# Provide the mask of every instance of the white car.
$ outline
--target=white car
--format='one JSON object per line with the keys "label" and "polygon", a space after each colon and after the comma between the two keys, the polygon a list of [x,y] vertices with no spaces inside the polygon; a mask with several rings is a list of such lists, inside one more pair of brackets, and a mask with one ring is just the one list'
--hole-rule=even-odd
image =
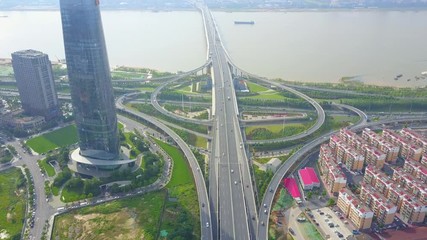
{"label": "white car", "polygon": [[234,184],[237,185],[237,181],[234,181]]}
{"label": "white car", "polygon": [[235,170],[231,169],[231,173],[234,173],[234,171]]}

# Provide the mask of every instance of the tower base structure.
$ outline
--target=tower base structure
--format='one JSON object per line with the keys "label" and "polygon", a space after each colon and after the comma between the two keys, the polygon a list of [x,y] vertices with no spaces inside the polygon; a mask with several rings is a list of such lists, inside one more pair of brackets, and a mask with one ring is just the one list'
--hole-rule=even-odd
{"label": "tower base structure", "polygon": [[119,159],[115,160],[102,160],[81,155],[79,147],[71,152],[70,156],[70,160],[68,164],[69,169],[74,172],[80,174],[96,177],[108,177],[114,172],[118,171],[129,170],[134,171],[140,168],[141,161],[141,157],[137,157],[136,159],[129,159],[125,154],[120,154]]}

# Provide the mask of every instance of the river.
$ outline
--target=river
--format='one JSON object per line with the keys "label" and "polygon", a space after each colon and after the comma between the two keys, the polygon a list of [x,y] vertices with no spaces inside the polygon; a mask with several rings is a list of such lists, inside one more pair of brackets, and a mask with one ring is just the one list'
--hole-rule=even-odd
{"label": "river", "polygon": [[[218,12],[214,13],[224,43],[234,63],[245,70],[262,76],[296,81],[315,82],[338,82],[342,77],[371,84],[407,87],[427,86],[427,78],[421,78],[421,72],[427,71],[427,11],[350,11],[268,12]],[[146,67],[167,71],[191,70],[204,63],[206,55],[206,44],[201,16],[195,11],[152,12],[148,11],[103,11],[102,16],[110,63],[113,66],[121,65]],[[59,11],[0,11],[0,16],[9,16],[0,18],[0,58],[10,57],[11,52],[22,49],[31,48],[48,53],[52,60],[64,58],[60,16]],[[254,25],[234,25],[235,20],[255,21]],[[395,81],[396,75],[404,75]]]}

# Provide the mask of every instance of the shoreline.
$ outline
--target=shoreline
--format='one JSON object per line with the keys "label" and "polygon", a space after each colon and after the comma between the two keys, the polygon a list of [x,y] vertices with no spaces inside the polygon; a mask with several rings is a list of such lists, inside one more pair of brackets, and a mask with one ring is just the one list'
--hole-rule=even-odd
{"label": "shoreline", "polygon": [[[427,88],[427,84],[426,86],[395,86],[384,84],[386,85],[378,84],[366,83],[362,81],[360,82],[342,82],[338,80],[336,81],[327,81],[325,82],[321,81],[317,82],[311,81],[307,81],[287,80],[279,78],[280,80],[278,81],[282,81],[284,82],[298,85],[313,84],[348,84],[350,85],[355,84],[359,84],[367,86],[385,87],[389,87],[397,89],[402,89],[407,88],[414,89],[423,88]],[[11,66],[11,58],[0,58],[0,66]],[[145,68],[147,67],[139,66],[120,66],[121,67],[125,67],[133,69],[138,69]],[[52,65],[63,64],[65,63],[63,63],[55,61],[51,61]],[[119,66],[111,66],[110,66],[111,71],[112,71]],[[277,80],[277,78],[266,78],[272,80]],[[158,69],[151,69],[157,71],[161,71]]]}

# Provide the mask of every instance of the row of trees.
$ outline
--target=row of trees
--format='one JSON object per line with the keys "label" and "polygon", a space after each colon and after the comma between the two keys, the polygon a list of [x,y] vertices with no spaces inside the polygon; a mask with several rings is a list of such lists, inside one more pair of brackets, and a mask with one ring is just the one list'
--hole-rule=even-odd
{"label": "row of trees", "polygon": [[308,102],[304,100],[299,98],[295,99],[288,98],[285,100],[268,100],[264,99],[248,98],[238,98],[238,103],[242,105],[257,106],[281,107],[297,108],[304,109],[312,109],[312,105]]}

